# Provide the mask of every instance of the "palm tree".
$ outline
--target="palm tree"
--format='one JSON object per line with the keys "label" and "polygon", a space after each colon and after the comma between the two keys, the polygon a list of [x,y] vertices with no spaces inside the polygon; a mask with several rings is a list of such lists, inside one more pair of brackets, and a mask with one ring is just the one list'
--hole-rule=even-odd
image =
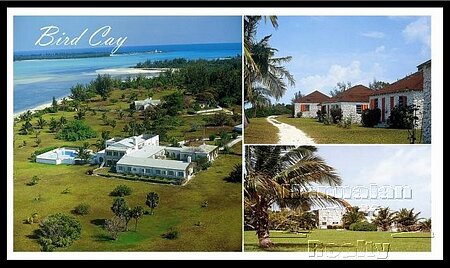
{"label": "palm tree", "polygon": [[267,95],[262,92],[265,92],[265,88],[258,87],[260,88],[255,88],[253,93],[251,97],[250,96],[249,101],[252,105],[253,111],[253,117],[256,117],[257,112],[257,108],[258,109],[265,107],[270,106],[271,102]]}
{"label": "palm tree", "polygon": [[343,214],[342,219],[343,225],[345,229],[349,229],[349,226],[354,223],[360,222],[366,220],[364,212],[360,211],[359,212],[359,207],[355,206],[353,207],[348,207],[346,213]]}
{"label": "palm tree", "polygon": [[312,184],[318,184],[339,185],[342,181],[333,168],[327,165],[324,160],[313,153],[318,149],[312,146],[302,146],[298,147],[290,146],[248,146],[246,149],[246,159],[244,188],[245,204],[247,213],[251,214],[251,218],[259,240],[259,246],[266,248],[272,245],[269,235],[269,231],[270,227],[268,213],[269,207],[274,204],[278,204],[281,208],[286,207],[293,209],[309,210],[313,206],[323,206],[327,204],[344,204],[343,200],[327,195],[323,193],[309,190]]}
{"label": "palm tree", "polygon": [[379,207],[378,212],[374,220],[373,221],[374,224],[381,228],[382,231],[387,231],[389,230],[391,225],[395,220],[395,218],[396,212],[391,212],[388,206],[384,208],[380,208]]}
{"label": "palm tree", "polygon": [[432,223],[431,218],[427,218],[429,219],[425,219],[425,220],[420,222],[421,231],[429,232],[431,231]]}
{"label": "palm tree", "polygon": [[59,120],[59,122],[60,128],[65,127],[63,126],[67,123],[67,119],[63,116],[61,116]]}
{"label": "palm tree", "polygon": [[413,208],[409,210],[405,208],[403,208],[398,211],[396,216],[395,221],[398,225],[398,228],[402,231],[408,231],[410,226],[411,227],[417,224],[417,223],[420,218],[418,217],[420,213],[421,212],[415,213],[414,212],[414,208]]}
{"label": "palm tree", "polygon": [[40,116],[37,121],[37,126],[39,129],[43,129],[47,123],[47,121]]}
{"label": "palm tree", "polygon": [[78,157],[79,158],[81,159],[83,163],[86,163],[91,157],[91,155],[89,151],[88,152],[89,147],[89,143],[87,142],[85,142],[82,146],[81,145],[77,151]]}
{"label": "palm tree", "polygon": [[150,207],[150,213],[152,216],[154,208],[156,208],[159,203],[159,195],[155,192],[151,192],[147,194],[146,199],[146,205]]}
{"label": "palm tree", "polygon": [[[266,36],[260,40],[256,40],[257,26],[263,17],[259,16],[244,16],[244,93],[245,101],[248,102],[254,98],[255,88],[265,88],[263,93],[269,97],[272,97],[278,100],[282,97],[286,90],[288,85],[292,86],[296,84],[293,77],[283,64],[290,61],[293,57],[274,57],[277,50],[269,45],[270,35]],[[278,27],[277,16],[269,16],[270,20],[275,29]],[[267,16],[263,18],[267,21]],[[244,122],[245,125],[249,122]],[[247,121],[247,117],[244,118]]]}
{"label": "palm tree", "polygon": [[135,219],[135,232],[137,229],[138,220],[143,216],[144,212],[144,211],[143,207],[139,206],[137,206],[130,210],[131,217]]}

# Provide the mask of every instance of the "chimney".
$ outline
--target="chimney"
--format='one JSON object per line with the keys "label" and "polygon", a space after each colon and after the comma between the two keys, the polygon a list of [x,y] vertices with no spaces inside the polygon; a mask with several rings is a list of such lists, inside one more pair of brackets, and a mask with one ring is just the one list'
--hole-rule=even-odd
{"label": "chimney", "polygon": [[133,142],[135,151],[136,150],[138,149],[137,138],[136,136],[133,136]]}

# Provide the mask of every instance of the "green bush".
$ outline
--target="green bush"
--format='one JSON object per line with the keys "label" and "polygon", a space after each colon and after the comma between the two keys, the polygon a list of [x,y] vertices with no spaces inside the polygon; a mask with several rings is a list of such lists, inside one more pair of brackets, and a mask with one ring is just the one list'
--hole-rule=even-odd
{"label": "green bush", "polygon": [[27,184],[29,186],[33,186],[37,184],[40,180],[40,178],[36,175],[35,174]]}
{"label": "green bush", "polygon": [[352,124],[352,117],[350,116],[348,116],[346,117],[340,121],[339,122],[337,125],[339,127],[347,129],[350,129]]}
{"label": "green bush", "polygon": [[57,137],[64,140],[68,141],[72,141],[85,140],[91,138],[95,138],[97,135],[95,131],[88,125],[83,121],[81,120],[76,120],[68,123],[59,131]]}
{"label": "green bush", "polygon": [[58,247],[66,247],[72,244],[76,240],[80,238],[82,225],[75,217],[61,213],[57,213],[49,216],[40,223],[40,228],[37,232],[38,240],[39,245],[40,243],[42,251],[52,251]]}
{"label": "green bush", "polygon": [[381,110],[378,108],[374,108],[376,109],[367,109],[362,112],[361,117],[361,122],[364,127],[373,127],[379,123],[381,116]]}
{"label": "green bush", "polygon": [[176,239],[179,237],[179,233],[176,229],[172,227],[173,228],[171,228],[165,233],[161,235],[163,238],[171,240]]}
{"label": "green bush", "polygon": [[192,115],[196,114],[196,111],[193,109],[191,108],[187,110],[187,114]]}
{"label": "green bush", "polygon": [[129,186],[125,185],[119,185],[109,194],[112,196],[117,196],[121,197],[130,195],[132,193],[132,189]]}
{"label": "green bush", "polygon": [[324,115],[322,120],[324,125],[330,125],[332,122],[332,117],[330,115],[326,115],[326,114]]}
{"label": "green bush", "polygon": [[237,132],[233,132],[232,135],[232,139],[236,139],[238,137],[238,133]]}
{"label": "green bush", "polygon": [[214,141],[216,139],[216,135],[215,134],[211,134],[209,137],[209,141]]}
{"label": "green bush", "polygon": [[390,128],[406,129],[410,129],[414,127],[415,127],[414,121],[415,122],[418,118],[418,117],[414,115],[414,111],[417,109],[414,104],[409,106],[395,106],[393,110],[391,112],[387,122],[388,122]]}
{"label": "green bush", "polygon": [[354,231],[377,231],[377,226],[373,224],[366,222],[357,222],[355,223],[354,223],[349,226],[349,230]]}
{"label": "green bush", "polygon": [[321,112],[323,111],[319,110],[316,112],[316,115],[319,123],[320,121],[322,124],[325,115],[326,114]]}
{"label": "green bush", "polygon": [[238,183],[242,183],[242,164],[236,164],[234,168],[224,180],[228,182]]}
{"label": "green bush", "polygon": [[343,115],[342,112],[341,108],[332,108],[330,109],[330,113],[332,120],[332,122],[335,124],[341,121]]}
{"label": "green bush", "polygon": [[301,118],[303,113],[302,112],[298,112],[296,115],[297,118]]}
{"label": "green bush", "polygon": [[85,203],[82,203],[78,205],[74,208],[74,213],[78,215],[86,215],[90,213],[90,205]]}

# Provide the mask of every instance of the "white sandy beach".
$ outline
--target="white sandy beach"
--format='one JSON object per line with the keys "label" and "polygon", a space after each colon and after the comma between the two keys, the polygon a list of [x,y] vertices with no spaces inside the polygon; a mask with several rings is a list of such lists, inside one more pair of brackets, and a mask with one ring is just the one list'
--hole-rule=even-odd
{"label": "white sandy beach", "polygon": [[[52,102],[48,102],[37,106],[33,108],[20,111],[13,114],[14,119],[15,118],[18,117],[22,114],[28,111],[28,110],[32,112],[33,113],[37,111],[42,110],[44,109],[52,106]],[[57,99],[57,103],[60,104],[63,98],[59,98],[61,99]],[[71,100],[71,98],[67,97],[64,98],[67,100]]]}
{"label": "white sandy beach", "polygon": [[102,69],[96,70],[96,73],[101,74],[119,75],[124,75],[131,74],[129,75],[136,74],[156,74],[160,73],[164,71],[163,69],[147,69],[129,68],[112,68],[108,69]]}

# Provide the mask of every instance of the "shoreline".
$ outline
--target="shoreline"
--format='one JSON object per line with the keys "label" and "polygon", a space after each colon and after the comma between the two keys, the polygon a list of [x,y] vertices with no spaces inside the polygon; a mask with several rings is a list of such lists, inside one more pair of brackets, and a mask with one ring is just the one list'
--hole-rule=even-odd
{"label": "shoreline", "polygon": [[[48,103],[41,104],[36,106],[32,108],[27,109],[16,112],[13,112],[13,117],[14,119],[27,112],[27,111],[31,111],[32,115],[33,114],[36,112],[52,106],[52,102],[46,102]],[[64,100],[64,98],[69,101],[72,99],[68,96],[57,99],[56,100],[59,105],[60,104],[63,98]]]}

